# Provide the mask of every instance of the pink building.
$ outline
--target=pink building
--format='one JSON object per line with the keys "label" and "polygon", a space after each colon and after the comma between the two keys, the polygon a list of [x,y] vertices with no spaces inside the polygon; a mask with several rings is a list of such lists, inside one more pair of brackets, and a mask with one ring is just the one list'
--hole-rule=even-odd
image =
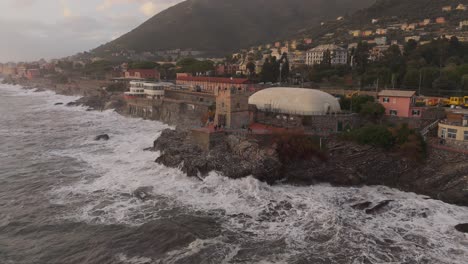
{"label": "pink building", "polygon": [[233,78],[211,77],[204,77],[185,75],[177,75],[176,85],[189,86],[192,90],[197,91],[211,93],[215,93],[219,90],[230,89],[228,88],[234,87],[239,90],[246,91],[253,89],[252,82],[245,78]]}
{"label": "pink building", "polygon": [[34,79],[40,77],[40,70],[38,69],[28,69],[26,72],[26,78],[31,79],[29,80]]}
{"label": "pink building", "polygon": [[124,77],[128,79],[149,79],[160,80],[160,72],[154,69],[130,69],[125,72],[124,73]]}
{"label": "pink building", "polygon": [[388,90],[383,90],[378,94],[379,102],[386,108],[385,114],[391,116],[404,117],[408,118],[409,117],[417,118],[421,117],[422,113],[422,109],[415,106],[416,96],[415,97],[416,91]]}
{"label": "pink building", "polygon": [[446,21],[444,17],[440,17],[436,18],[436,23],[438,24],[442,24],[446,23]]}

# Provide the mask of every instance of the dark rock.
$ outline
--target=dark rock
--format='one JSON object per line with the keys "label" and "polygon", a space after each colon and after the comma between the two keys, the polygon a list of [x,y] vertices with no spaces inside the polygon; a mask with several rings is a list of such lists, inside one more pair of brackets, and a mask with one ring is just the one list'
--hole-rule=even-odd
{"label": "dark rock", "polygon": [[468,223],[464,223],[466,224],[460,224],[456,226],[455,227],[456,230],[460,232],[468,234]]}
{"label": "dark rock", "polygon": [[65,105],[67,106],[76,106],[80,105],[76,102],[70,102]]}
{"label": "dark rock", "polygon": [[58,105],[63,105],[63,103],[59,102],[57,103],[53,104],[57,106]]}
{"label": "dark rock", "polygon": [[101,135],[99,135],[94,139],[97,141],[104,140],[106,141],[110,139],[109,135],[105,134]]}
{"label": "dark rock", "polygon": [[136,189],[133,193],[134,196],[139,199],[143,201],[150,199],[152,197],[151,193],[153,189],[153,187],[141,187],[137,189]]}
{"label": "dark rock", "polygon": [[369,207],[370,205],[371,207],[372,202],[367,201],[365,202],[360,203],[350,206],[354,209],[359,210],[363,210]]}
{"label": "dark rock", "polygon": [[391,201],[392,202],[394,201],[392,200],[386,200],[379,202],[377,205],[372,208],[368,209],[365,210],[366,214],[375,214],[382,213],[384,211],[385,207],[389,205]]}

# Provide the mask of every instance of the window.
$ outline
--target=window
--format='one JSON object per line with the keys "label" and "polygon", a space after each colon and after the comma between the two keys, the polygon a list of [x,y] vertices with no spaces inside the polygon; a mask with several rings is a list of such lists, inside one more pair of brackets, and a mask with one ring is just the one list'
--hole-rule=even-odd
{"label": "window", "polygon": [[382,103],[389,103],[390,101],[391,100],[387,97],[384,97],[382,101],[384,102]]}
{"label": "window", "polygon": [[468,131],[464,131],[464,140],[467,141],[468,141]]}
{"label": "window", "polygon": [[421,111],[419,110],[412,110],[412,116],[420,116],[421,115]]}
{"label": "window", "polygon": [[444,140],[447,136],[447,129],[446,128],[442,128],[441,133],[441,138],[444,138]]}
{"label": "window", "polygon": [[240,103],[237,103],[236,106],[237,109],[240,109],[241,105],[240,107]]}
{"label": "window", "polygon": [[396,110],[390,110],[389,112],[391,116],[397,116],[398,115],[398,111]]}
{"label": "window", "polygon": [[447,137],[451,139],[456,139],[457,135],[457,130],[455,129],[448,129]]}

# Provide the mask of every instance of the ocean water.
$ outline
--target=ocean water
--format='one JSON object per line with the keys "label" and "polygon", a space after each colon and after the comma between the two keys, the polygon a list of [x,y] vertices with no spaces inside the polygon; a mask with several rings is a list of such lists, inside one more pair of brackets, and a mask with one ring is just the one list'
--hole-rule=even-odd
{"label": "ocean water", "polygon": [[[178,169],[164,167],[154,162],[158,153],[144,152],[167,126],[161,123],[123,117],[111,111],[100,112],[88,111],[82,107],[68,107],[54,103],[68,103],[78,98],[57,95],[52,92],[36,92],[22,89],[18,86],[0,85],[0,264],[127,263],[131,264],[166,263],[424,263],[468,264],[468,236],[454,230],[455,225],[468,222],[468,208],[451,205],[425,197],[384,187],[340,188],[323,185],[300,187],[284,185],[270,186],[251,178],[231,180],[212,172],[204,181],[187,177]],[[395,200],[374,216],[352,208],[355,203],[369,201],[375,204],[384,200]],[[104,133],[110,134],[110,141],[94,141],[95,136]]]}

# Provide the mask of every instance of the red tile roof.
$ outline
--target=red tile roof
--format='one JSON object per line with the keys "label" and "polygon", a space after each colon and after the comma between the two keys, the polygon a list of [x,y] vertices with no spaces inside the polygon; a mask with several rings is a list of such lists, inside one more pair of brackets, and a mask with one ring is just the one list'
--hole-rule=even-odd
{"label": "red tile roof", "polygon": [[184,81],[204,82],[222,83],[241,84],[250,84],[251,82],[246,78],[233,78],[213,77],[204,77],[184,76],[179,76],[178,75],[177,80]]}

